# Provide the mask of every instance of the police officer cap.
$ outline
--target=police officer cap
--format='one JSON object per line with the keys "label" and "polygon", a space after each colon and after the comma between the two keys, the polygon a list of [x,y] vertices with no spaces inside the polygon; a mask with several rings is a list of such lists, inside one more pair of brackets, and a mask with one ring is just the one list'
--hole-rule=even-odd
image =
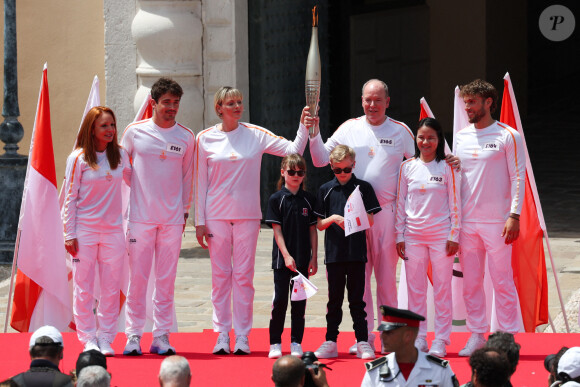
{"label": "police officer cap", "polygon": [[402,327],[406,326],[413,327],[419,327],[420,321],[424,321],[426,319],[424,317],[418,314],[408,310],[395,308],[384,305],[380,307],[383,316],[381,324],[377,328],[378,331],[390,331]]}

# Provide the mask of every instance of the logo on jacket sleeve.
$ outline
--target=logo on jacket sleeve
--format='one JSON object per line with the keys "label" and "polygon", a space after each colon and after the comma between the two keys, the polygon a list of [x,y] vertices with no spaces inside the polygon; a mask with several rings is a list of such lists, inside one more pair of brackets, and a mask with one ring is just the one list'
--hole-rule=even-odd
{"label": "logo on jacket sleeve", "polygon": [[307,208],[303,208],[302,211],[302,215],[307,217],[308,215],[308,210]]}

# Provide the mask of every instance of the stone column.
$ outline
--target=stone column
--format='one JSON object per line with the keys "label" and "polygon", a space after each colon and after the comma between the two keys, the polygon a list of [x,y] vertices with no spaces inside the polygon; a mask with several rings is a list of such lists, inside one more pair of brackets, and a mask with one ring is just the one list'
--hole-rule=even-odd
{"label": "stone column", "polygon": [[184,93],[177,118],[180,123],[196,131],[203,129],[203,105],[202,49],[201,45],[203,32],[201,20],[201,2],[197,0],[183,0],[179,1],[167,0],[139,0],[138,5],[138,10],[132,23],[131,30],[137,51],[137,77],[138,89],[134,99],[134,109],[138,109],[153,84],[159,77],[166,76],[173,78],[182,86]]}
{"label": "stone column", "polygon": [[248,37],[248,7],[247,0],[211,0],[202,2],[203,12],[204,36],[203,40],[205,116],[205,127],[220,121],[215,113],[213,100],[215,92],[222,86],[231,86],[240,89],[244,95],[245,110],[242,119],[244,121],[249,121],[250,108],[249,103],[249,73],[248,66],[249,60]]}
{"label": "stone column", "polygon": [[4,149],[5,153],[0,156],[0,263],[10,263],[13,258],[21,202],[28,158],[17,153],[19,148],[17,144],[22,138],[24,134],[23,128],[17,118],[20,114],[18,103],[17,70],[16,10],[15,0],[4,0],[4,28],[4,101],[2,114],[6,120],[0,125],[0,140],[5,143]]}

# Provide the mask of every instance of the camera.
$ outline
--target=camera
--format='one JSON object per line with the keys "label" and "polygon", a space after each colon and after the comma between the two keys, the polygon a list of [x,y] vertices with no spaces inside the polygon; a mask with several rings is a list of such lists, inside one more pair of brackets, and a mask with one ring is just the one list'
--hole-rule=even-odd
{"label": "camera", "polygon": [[556,354],[550,354],[549,356],[548,354],[544,360],[544,366],[546,370],[547,371],[551,373],[555,371],[553,368],[554,364],[554,359],[555,361]]}
{"label": "camera", "polygon": [[318,369],[324,367],[329,368],[323,364],[314,364],[318,359],[314,352],[308,351],[304,352],[301,358],[306,367],[305,374],[305,380],[304,387],[310,387],[315,386],[314,381],[313,383],[312,377],[308,369],[313,369],[315,374],[318,374]]}

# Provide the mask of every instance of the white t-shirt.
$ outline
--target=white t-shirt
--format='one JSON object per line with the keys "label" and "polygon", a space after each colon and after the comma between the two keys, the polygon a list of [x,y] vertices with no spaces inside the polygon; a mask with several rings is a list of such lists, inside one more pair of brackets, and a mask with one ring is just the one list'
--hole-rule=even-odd
{"label": "white t-shirt", "polygon": [[116,169],[111,169],[105,152],[97,152],[97,159],[98,169],[92,169],[85,160],[83,150],[79,148],[74,151],[67,157],[64,187],[66,189],[65,198],[61,214],[64,225],[65,240],[77,239],[77,229],[102,233],[109,233],[122,232],[122,207],[121,186],[123,178],[129,185],[131,177],[131,166],[127,152],[121,148],[121,161]]}
{"label": "white t-shirt", "polygon": [[431,241],[447,240],[458,242],[458,238],[460,226],[460,208],[461,204],[459,186],[455,172],[444,160],[425,163],[418,158],[413,158],[402,162],[400,170],[398,189],[396,220],[395,226],[397,243],[407,240],[417,242],[426,240]]}
{"label": "white t-shirt", "polygon": [[196,185],[195,189],[196,225],[205,225],[206,220],[261,219],[259,187],[261,162],[262,154],[266,153],[278,156],[283,156],[293,153],[303,154],[308,138],[308,129],[301,124],[294,142],[275,135],[268,130],[258,126],[246,123],[239,123],[238,127],[232,131],[226,132],[219,130],[217,125],[206,129],[197,135],[196,144]]}
{"label": "white t-shirt", "polygon": [[484,129],[477,129],[471,125],[457,132],[454,138],[454,147],[456,154],[462,161],[461,175],[462,222],[496,223],[505,222],[510,213],[520,214],[524,197],[525,187],[525,154],[520,135],[515,129],[497,121]]}
{"label": "white t-shirt", "polygon": [[170,128],[162,128],[156,125],[151,118],[128,125],[121,141],[132,160],[133,170],[129,208],[129,221],[138,223],[161,224],[184,224],[184,214],[189,212],[193,189],[193,160],[195,143],[194,134],[191,130],[177,123]]}
{"label": "white t-shirt", "polygon": [[338,145],[347,145],[354,149],[356,156],[355,172],[358,178],[371,183],[381,206],[394,200],[396,196],[397,182],[400,164],[404,157],[409,158],[413,156],[415,151],[414,144],[414,137],[410,129],[403,123],[387,117],[382,125],[374,126],[369,124],[364,116],[345,121],[324,144],[320,134],[310,140],[310,148],[313,164],[318,167],[329,165],[329,153]]}

